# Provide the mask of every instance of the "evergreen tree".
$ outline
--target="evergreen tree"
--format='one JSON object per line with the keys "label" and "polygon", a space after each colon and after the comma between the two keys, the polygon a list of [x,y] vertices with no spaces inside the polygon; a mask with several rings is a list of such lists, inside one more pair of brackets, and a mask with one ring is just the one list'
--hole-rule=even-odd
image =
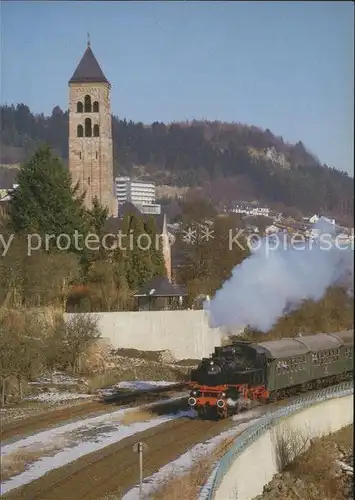
{"label": "evergreen tree", "polygon": [[[83,196],[78,196],[78,186],[73,188],[71,178],[68,171],[54,154],[49,146],[45,145],[39,148],[28,161],[21,168],[18,178],[19,187],[15,191],[11,200],[9,208],[10,222],[16,233],[38,233],[42,238],[42,243],[45,235],[56,235],[65,234],[73,237],[75,230],[84,235],[88,229],[85,219],[85,210],[83,206]],[[49,246],[55,245],[55,238],[49,242]],[[64,238],[61,244],[65,244]]]}
{"label": "evergreen tree", "polygon": [[163,251],[163,243],[164,245],[163,237],[158,233],[156,223],[154,217],[148,217],[145,223],[145,229],[146,233],[150,236],[152,242],[151,251],[151,259],[153,266],[153,276],[166,276],[166,269]]}
{"label": "evergreen tree", "polygon": [[[93,198],[93,206],[91,210],[88,210],[86,214],[88,227],[90,232],[91,233],[99,238],[99,246],[98,250],[95,249],[85,248],[82,255],[82,263],[85,275],[87,273],[92,263],[100,259],[103,260],[107,260],[109,256],[107,249],[102,246],[102,239],[104,235],[104,229],[105,223],[108,217],[108,208],[102,206],[96,196]],[[94,248],[97,246],[95,243]]]}
{"label": "evergreen tree", "polygon": [[90,230],[96,232],[94,233],[101,236],[106,221],[108,217],[108,208],[102,206],[96,196],[95,196],[93,200],[93,205],[92,209],[88,211],[88,218],[89,222]]}
{"label": "evergreen tree", "polygon": [[126,267],[127,271],[127,281],[130,288],[134,290],[140,287],[154,275],[154,266],[151,257],[151,245],[148,246],[147,238],[142,238],[140,241],[140,236],[145,233],[144,226],[142,218],[133,213],[130,218],[130,222],[128,242],[128,248],[130,265]]}

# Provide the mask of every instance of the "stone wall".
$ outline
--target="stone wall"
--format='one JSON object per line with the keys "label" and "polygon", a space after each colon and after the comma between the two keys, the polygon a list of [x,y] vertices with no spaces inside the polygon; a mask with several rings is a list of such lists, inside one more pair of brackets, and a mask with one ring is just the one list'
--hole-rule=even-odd
{"label": "stone wall", "polygon": [[277,444],[275,435],[282,433],[285,427],[294,431],[298,435],[310,438],[320,437],[335,432],[344,427],[353,423],[353,395],[335,398],[312,406],[289,417],[281,420],[272,428],[265,432],[239,455],[228,470],[216,492],[213,500],[251,500],[262,493],[264,485],[268,483],[279,470],[276,448]]}
{"label": "stone wall", "polygon": [[[212,353],[215,346],[220,345],[223,334],[222,329],[213,329],[208,326],[208,316],[203,310],[184,311],[110,312],[90,313],[98,318],[98,322],[102,337],[110,342],[114,348],[132,348],[142,350],[170,350],[176,359],[199,359]],[[69,318],[77,313],[70,313],[65,316]]]}

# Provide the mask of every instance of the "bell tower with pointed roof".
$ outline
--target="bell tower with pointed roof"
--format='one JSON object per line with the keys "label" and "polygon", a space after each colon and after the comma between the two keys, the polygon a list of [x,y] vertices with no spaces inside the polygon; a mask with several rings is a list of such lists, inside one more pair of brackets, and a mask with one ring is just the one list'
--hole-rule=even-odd
{"label": "bell tower with pointed roof", "polygon": [[93,201],[95,196],[103,206],[108,207],[109,216],[117,216],[117,203],[114,191],[113,165],[112,127],[110,97],[111,85],[105,76],[91,48],[90,42],[88,39],[87,48],[69,82],[69,168],[74,186],[79,183],[80,193],[86,192],[85,204],[88,209],[92,208]]}

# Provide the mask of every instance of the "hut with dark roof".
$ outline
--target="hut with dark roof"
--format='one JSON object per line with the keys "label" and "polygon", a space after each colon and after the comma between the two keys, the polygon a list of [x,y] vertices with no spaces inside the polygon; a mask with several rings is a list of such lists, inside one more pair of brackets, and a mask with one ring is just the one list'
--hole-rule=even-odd
{"label": "hut with dark roof", "polygon": [[152,311],[169,310],[186,309],[186,303],[187,293],[184,287],[172,283],[165,277],[156,277],[144,284],[141,288],[134,296],[138,301],[138,311]]}

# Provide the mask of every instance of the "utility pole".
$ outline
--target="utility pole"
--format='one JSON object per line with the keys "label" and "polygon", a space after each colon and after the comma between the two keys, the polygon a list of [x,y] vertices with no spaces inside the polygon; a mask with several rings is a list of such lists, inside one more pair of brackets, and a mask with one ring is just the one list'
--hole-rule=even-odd
{"label": "utility pole", "polygon": [[133,452],[138,453],[139,459],[139,474],[140,478],[139,489],[139,500],[143,500],[143,451],[147,449],[147,448],[146,444],[142,442],[137,442],[133,447]]}

